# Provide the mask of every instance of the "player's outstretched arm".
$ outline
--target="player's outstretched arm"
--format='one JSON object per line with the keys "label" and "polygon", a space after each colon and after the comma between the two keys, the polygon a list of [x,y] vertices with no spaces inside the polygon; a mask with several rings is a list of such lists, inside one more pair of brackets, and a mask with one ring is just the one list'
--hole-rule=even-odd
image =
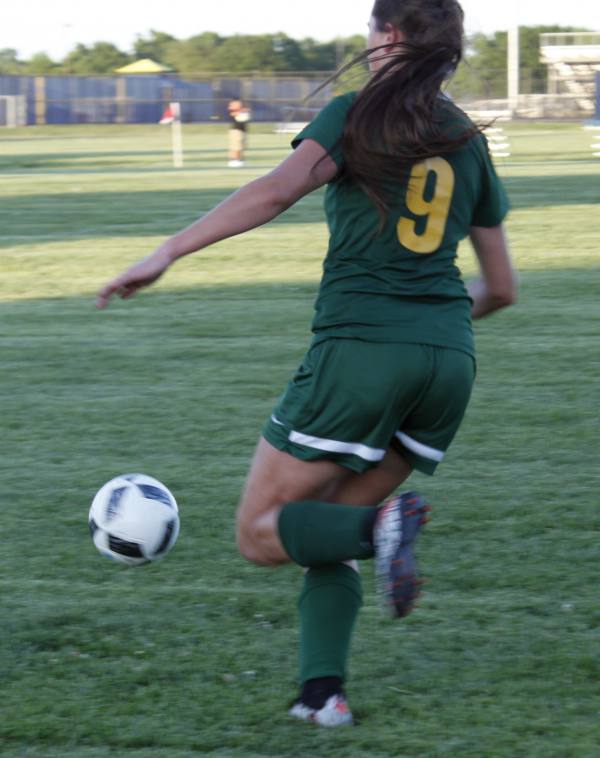
{"label": "player's outstretched arm", "polygon": [[517,277],[511,261],[508,245],[503,225],[493,227],[471,227],[470,238],[477,256],[482,276],[468,284],[468,291],[473,301],[472,312],[472,318],[480,318],[516,302],[518,287]]}
{"label": "player's outstretched arm", "polygon": [[270,173],[246,185],[226,199],[211,211],[190,226],[163,242],[151,255],[137,263],[103,287],[97,295],[96,306],[103,309],[114,294],[124,298],[131,297],[138,290],[155,282],[175,260],[222,240],[260,226],[275,218],[305,195],[332,180],[337,172],[336,164],[327,154],[324,148],[315,141],[308,139],[303,141],[292,154]]}

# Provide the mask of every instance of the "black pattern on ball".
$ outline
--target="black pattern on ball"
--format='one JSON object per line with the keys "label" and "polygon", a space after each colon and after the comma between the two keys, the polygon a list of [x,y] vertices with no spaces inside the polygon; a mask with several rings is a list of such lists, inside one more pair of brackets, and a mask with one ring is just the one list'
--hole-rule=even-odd
{"label": "black pattern on ball", "polygon": [[168,547],[176,524],[176,520],[171,520],[166,524],[165,533],[162,541],[160,545],[156,551],[157,556],[164,552]]}
{"label": "black pattern on ball", "polygon": [[108,542],[110,550],[120,555],[133,558],[145,558],[138,543],[133,542],[108,534]]}
{"label": "black pattern on ball", "polygon": [[163,503],[169,507],[174,508],[173,504],[167,493],[161,489],[155,486],[146,484],[134,483],[142,493],[145,498]]}
{"label": "black pattern on ball", "polygon": [[113,490],[107,504],[106,513],[106,518],[107,522],[116,517],[121,507],[121,501],[124,493],[129,487],[121,487]]}
{"label": "black pattern on ball", "polygon": [[98,529],[98,525],[93,518],[90,518],[88,524],[91,536],[93,538],[95,534]]}

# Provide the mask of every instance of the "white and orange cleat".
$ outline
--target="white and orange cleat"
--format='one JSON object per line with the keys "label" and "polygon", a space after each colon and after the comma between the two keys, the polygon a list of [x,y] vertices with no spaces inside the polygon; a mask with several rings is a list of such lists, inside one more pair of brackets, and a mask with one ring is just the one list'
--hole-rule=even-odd
{"label": "white and orange cleat", "polygon": [[333,727],[353,725],[353,718],[344,694],[334,694],[327,699],[323,706],[319,709],[312,708],[306,705],[300,700],[295,701],[289,711],[289,715],[304,721],[310,722],[325,727]]}

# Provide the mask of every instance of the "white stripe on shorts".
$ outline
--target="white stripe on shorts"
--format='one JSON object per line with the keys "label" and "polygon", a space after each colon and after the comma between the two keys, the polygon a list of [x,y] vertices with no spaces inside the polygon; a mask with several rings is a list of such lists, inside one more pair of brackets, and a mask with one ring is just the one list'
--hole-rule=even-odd
{"label": "white stripe on shorts", "polygon": [[395,435],[406,448],[411,451],[424,458],[438,462],[442,461],[444,457],[444,452],[428,446],[413,439],[404,433],[400,431]]}
{"label": "white stripe on shorts", "polygon": [[316,449],[339,453],[352,454],[371,462],[377,462],[382,460],[385,455],[386,451],[382,449],[377,449],[358,443],[349,443],[306,435],[292,430],[289,435],[289,441]]}

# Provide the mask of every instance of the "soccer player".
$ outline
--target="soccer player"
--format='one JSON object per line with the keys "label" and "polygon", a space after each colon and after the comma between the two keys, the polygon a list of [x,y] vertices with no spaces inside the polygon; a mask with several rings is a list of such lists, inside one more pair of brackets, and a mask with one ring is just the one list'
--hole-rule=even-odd
{"label": "soccer player", "polygon": [[[300,694],[290,711],[293,716],[329,727],[353,723],[343,689],[352,630],[361,602],[361,582],[356,561],[374,558],[379,587],[392,616],[402,617],[412,609],[418,586],[413,547],[428,506],[417,493],[405,493],[387,500],[414,469],[432,475],[461,423],[476,372],[471,321],[515,302],[517,286],[502,225],[509,206],[480,131],[440,90],[462,58],[463,12],[456,0],[376,0],[369,23],[367,59],[372,75],[361,91],[335,98],[293,141],[294,152],[269,174],[245,186],[199,220],[159,246],[156,251],[105,286],[97,298],[102,308],[114,293],[126,298],[158,279],[173,262],[184,255],[268,222],[308,193],[326,184],[325,208],[331,236],[314,316],[312,345],[265,426],[255,453],[237,514],[238,547],[245,558],[260,565],[274,566],[292,561],[306,569],[299,604],[301,625]],[[457,244],[469,235],[480,266],[480,276],[466,287],[455,264]]]}

